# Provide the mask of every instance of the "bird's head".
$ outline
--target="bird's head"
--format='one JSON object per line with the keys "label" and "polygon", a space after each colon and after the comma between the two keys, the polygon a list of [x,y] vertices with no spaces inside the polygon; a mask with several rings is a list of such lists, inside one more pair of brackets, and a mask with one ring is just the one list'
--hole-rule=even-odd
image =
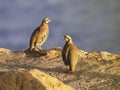
{"label": "bird's head", "polygon": [[69,35],[65,35],[64,38],[65,41],[67,42],[71,42],[72,44],[72,39]]}
{"label": "bird's head", "polygon": [[42,22],[47,24],[52,20],[50,18],[44,18]]}

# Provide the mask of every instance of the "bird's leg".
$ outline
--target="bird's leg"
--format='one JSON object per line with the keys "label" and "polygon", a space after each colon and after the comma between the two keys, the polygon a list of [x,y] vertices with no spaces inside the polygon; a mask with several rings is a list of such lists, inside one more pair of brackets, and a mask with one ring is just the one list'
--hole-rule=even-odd
{"label": "bird's leg", "polygon": [[34,47],[32,47],[28,49],[30,50],[28,51],[32,51],[34,48]]}
{"label": "bird's leg", "polygon": [[42,50],[41,46],[36,46],[36,47],[40,52]]}
{"label": "bird's leg", "polygon": [[69,69],[69,73],[72,73],[70,74],[74,73],[75,69],[76,68],[72,65],[70,65]]}
{"label": "bird's leg", "polygon": [[63,72],[68,73],[69,69],[68,71],[69,68],[69,65],[64,65],[66,66],[66,70]]}
{"label": "bird's leg", "polygon": [[69,65],[66,65],[66,69],[68,70],[69,69]]}
{"label": "bird's leg", "polygon": [[66,69],[67,69],[66,73],[73,74],[73,72],[68,68],[70,68],[69,65],[66,65]]}

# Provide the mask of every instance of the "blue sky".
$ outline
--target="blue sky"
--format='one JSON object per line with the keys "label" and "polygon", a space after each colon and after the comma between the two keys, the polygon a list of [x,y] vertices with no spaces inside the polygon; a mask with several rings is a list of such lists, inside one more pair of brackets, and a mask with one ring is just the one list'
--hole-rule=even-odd
{"label": "blue sky", "polygon": [[49,25],[50,29],[49,37],[48,39],[42,47],[43,49],[47,49],[55,47],[61,47],[64,45],[65,41],[63,40],[63,36],[67,34],[71,35],[75,44],[76,44],[78,48],[87,51],[102,51],[104,50],[115,53],[120,53],[120,45],[119,36],[120,30],[119,32],[120,26],[119,28],[120,22],[120,1],[118,0],[66,0],[0,0],[0,47],[7,48],[8,48],[15,51],[16,50],[23,50],[29,47],[29,40],[33,30],[41,24],[41,20],[45,17],[49,17],[53,20],[52,21]]}

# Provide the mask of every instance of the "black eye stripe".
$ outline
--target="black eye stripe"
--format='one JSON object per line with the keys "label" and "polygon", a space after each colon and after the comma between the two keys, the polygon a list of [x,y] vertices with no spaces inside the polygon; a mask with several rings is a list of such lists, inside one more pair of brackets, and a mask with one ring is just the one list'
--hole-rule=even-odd
{"label": "black eye stripe", "polygon": [[67,36],[64,36],[64,38],[67,38]]}
{"label": "black eye stripe", "polygon": [[69,39],[69,37],[65,36],[63,36],[67,39]]}

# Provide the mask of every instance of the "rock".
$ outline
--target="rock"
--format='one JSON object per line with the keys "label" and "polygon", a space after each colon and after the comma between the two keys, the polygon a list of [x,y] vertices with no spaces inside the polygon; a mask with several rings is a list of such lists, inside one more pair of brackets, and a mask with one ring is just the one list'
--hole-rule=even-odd
{"label": "rock", "polygon": [[82,58],[86,58],[88,53],[88,52],[81,50],[79,50],[79,57]]}
{"label": "rock", "polygon": [[[108,52],[104,51],[99,52],[93,51],[95,52],[88,52],[81,50],[79,50],[79,61],[76,66],[76,70],[73,74],[65,72],[67,71],[64,64],[63,63],[61,55],[62,48],[53,48],[51,49],[43,50],[39,51],[27,52],[22,50],[13,52],[11,50],[5,49],[1,49],[0,56],[0,90],[70,90],[68,89],[73,90],[73,89],[78,90],[94,90],[92,89],[99,90],[120,90],[120,82],[119,84],[120,78],[120,55],[112,54]],[[106,82],[101,82],[102,80],[106,80]],[[46,75],[45,73],[49,74],[50,75]],[[65,84],[61,83],[64,82]],[[70,87],[71,85],[73,88]],[[34,69],[39,69],[37,70]]]}
{"label": "rock", "polygon": [[38,70],[33,69],[29,71],[25,70],[16,70],[18,71],[14,70],[15,71],[11,70],[13,71],[1,72],[0,75],[0,90],[74,90],[73,88],[69,86],[64,84],[60,81],[59,80],[48,75]]}
{"label": "rock", "polygon": [[5,55],[7,54],[8,55],[12,53],[12,51],[8,49],[4,48],[0,48],[0,54]]}
{"label": "rock", "polygon": [[40,57],[42,56],[46,58],[55,58],[61,56],[61,52],[62,48],[60,47],[56,47],[58,48],[53,48],[46,50],[34,50],[30,52],[28,51],[30,50],[26,49],[25,52],[27,56]]}
{"label": "rock", "polygon": [[60,53],[57,51],[55,50],[51,50],[47,52],[46,57],[49,58],[54,58],[60,56]]}
{"label": "rock", "polygon": [[90,52],[89,54],[88,52],[87,59],[92,60],[102,60],[102,59],[99,53],[97,52]]}
{"label": "rock", "polygon": [[16,58],[22,57],[26,57],[26,55],[25,51],[15,51],[14,53],[14,57],[18,57]]}
{"label": "rock", "polygon": [[115,60],[116,59],[116,55],[114,55],[110,53],[105,51],[101,51],[100,53],[101,57],[105,60]]}
{"label": "rock", "polygon": [[61,55],[62,48],[60,47],[56,48],[54,48],[47,50],[46,57],[47,58],[54,58],[62,56]]}

